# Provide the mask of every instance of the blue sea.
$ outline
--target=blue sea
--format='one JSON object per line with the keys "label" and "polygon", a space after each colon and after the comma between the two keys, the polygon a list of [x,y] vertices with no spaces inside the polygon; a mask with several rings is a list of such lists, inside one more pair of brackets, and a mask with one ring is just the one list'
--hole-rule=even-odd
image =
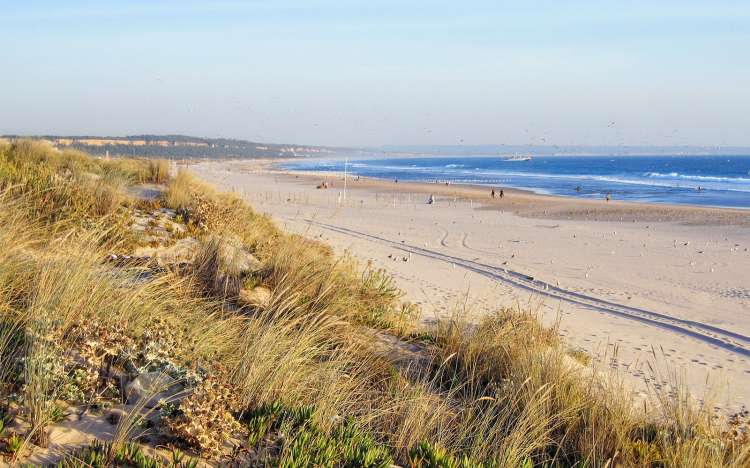
{"label": "blue sea", "polygon": [[500,156],[482,157],[457,156],[421,157],[360,158],[354,159],[312,159],[284,163],[280,166],[289,170],[322,171],[344,171],[345,163],[349,174],[392,180],[484,185],[495,188],[511,187],[530,190],[539,193],[583,198],[602,199],[609,193],[615,200],[741,208],[750,208],[750,156],[536,156],[527,161],[509,160]]}

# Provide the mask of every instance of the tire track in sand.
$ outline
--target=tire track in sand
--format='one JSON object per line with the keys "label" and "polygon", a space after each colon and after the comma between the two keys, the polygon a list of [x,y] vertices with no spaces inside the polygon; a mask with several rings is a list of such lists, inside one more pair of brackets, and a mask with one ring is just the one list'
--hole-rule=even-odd
{"label": "tire track in sand", "polygon": [[498,252],[493,252],[472,247],[468,243],[469,233],[463,231],[462,241],[461,239],[461,244],[465,249],[484,254],[493,256],[494,257],[498,257],[502,254]]}
{"label": "tire track in sand", "polygon": [[444,232],[440,240],[440,244],[445,247],[448,247],[447,239],[449,236],[449,231],[441,227],[437,228]]}
{"label": "tire track in sand", "polygon": [[620,317],[634,320],[697,339],[704,342],[750,358],[750,337],[704,323],[678,318],[648,310],[616,303],[562,288],[534,278],[521,272],[495,266],[419,247],[354,230],[307,219],[308,223],[337,233],[364,239],[417,255],[449,263],[498,281],[547,297],[556,299]]}

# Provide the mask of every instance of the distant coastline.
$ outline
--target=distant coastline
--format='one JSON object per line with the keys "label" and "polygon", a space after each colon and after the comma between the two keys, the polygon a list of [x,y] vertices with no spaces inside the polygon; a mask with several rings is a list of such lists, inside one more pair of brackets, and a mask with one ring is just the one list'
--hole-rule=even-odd
{"label": "distant coastline", "polygon": [[105,136],[13,135],[1,135],[0,142],[18,139],[28,139],[44,141],[60,149],[74,149],[98,156],[106,156],[196,159],[207,158],[211,159],[284,158],[323,156],[333,156],[346,149],[320,146],[293,144],[263,143],[237,139],[196,137],[181,135],[151,135]]}

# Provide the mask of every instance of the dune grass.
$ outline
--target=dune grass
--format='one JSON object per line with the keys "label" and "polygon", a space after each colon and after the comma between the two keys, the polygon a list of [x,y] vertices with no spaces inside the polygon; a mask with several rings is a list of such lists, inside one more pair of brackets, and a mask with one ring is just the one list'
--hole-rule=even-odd
{"label": "dune grass", "polygon": [[145,181],[153,183],[162,184],[166,183],[169,179],[169,162],[163,159],[152,159],[148,161],[148,174]]}
{"label": "dune grass", "polygon": [[[61,152],[35,143],[21,142],[0,147],[0,402],[0,411],[20,418],[27,424],[0,435],[0,450],[20,434],[27,443],[14,460],[45,446],[57,418],[55,401],[90,407],[119,403],[124,396],[116,378],[131,379],[149,370],[166,374],[181,384],[185,396],[154,411],[135,404],[126,419],[128,427],[149,416],[194,456],[211,462],[295,466],[387,466],[392,463],[419,467],[528,466],[748,466],[750,457],[746,428],[741,421],[729,426],[683,392],[655,394],[647,415],[637,409],[617,378],[577,364],[555,330],[542,327],[533,315],[521,310],[502,310],[475,323],[460,313],[425,330],[416,330],[416,308],[404,303],[390,276],[347,258],[336,258],[328,246],[283,232],[232,194],[220,194],[182,170],[169,183],[162,203],[200,244],[190,265],[149,270],[126,264],[115,267],[103,260],[114,250],[127,252],[138,247],[137,239],[128,238],[129,220],[137,203],[128,196],[129,184],[163,181],[163,164],[137,160],[100,161],[76,152]],[[82,461],[150,466],[158,460],[139,451],[150,443],[138,431],[124,430],[114,443],[96,443],[73,452],[63,463],[71,467]],[[396,363],[375,339],[374,328],[402,338],[417,331],[420,360]],[[261,285],[270,291],[270,299],[262,306],[242,304],[240,290]],[[258,264],[247,272],[228,251],[252,255]],[[181,458],[174,466],[191,466]]]}

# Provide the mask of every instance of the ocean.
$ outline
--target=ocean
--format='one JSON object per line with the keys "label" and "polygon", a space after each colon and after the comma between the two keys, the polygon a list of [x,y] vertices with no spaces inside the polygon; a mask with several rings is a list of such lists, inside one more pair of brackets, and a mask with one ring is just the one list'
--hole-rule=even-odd
{"label": "ocean", "polygon": [[288,170],[344,172],[345,166],[349,174],[392,180],[481,185],[497,189],[507,187],[530,190],[539,193],[600,200],[610,194],[612,199],[639,202],[679,204],[750,209],[750,156],[536,156],[529,160],[512,160],[499,156],[474,157],[470,156],[450,157],[438,156],[338,159],[314,159],[285,162],[279,166]]}

